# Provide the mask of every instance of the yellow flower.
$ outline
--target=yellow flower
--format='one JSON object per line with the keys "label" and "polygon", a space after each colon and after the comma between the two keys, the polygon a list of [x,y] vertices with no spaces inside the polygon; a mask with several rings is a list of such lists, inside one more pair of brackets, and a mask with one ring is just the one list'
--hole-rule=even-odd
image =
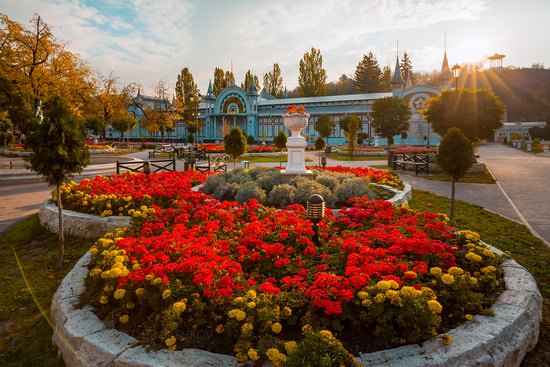
{"label": "yellow flower", "polygon": [[242,321],[246,318],[246,314],[245,312],[241,310],[237,310],[235,317],[237,321]]}
{"label": "yellow flower", "polygon": [[495,254],[489,249],[484,249],[482,252],[484,256],[492,258],[495,258]]}
{"label": "yellow flower", "polygon": [[448,346],[449,345],[452,343],[452,336],[448,335],[443,335],[441,338],[441,340],[443,344]]}
{"label": "yellow flower", "polygon": [[378,294],[374,297],[374,301],[377,303],[381,303],[384,302],[385,298],[385,297],[384,293],[380,293]]}
{"label": "yellow flower", "polygon": [[469,321],[473,319],[473,315],[469,314],[465,314],[465,319]]}
{"label": "yellow flower", "polygon": [[89,252],[93,255],[97,254],[98,250],[96,246],[92,246],[89,251]]}
{"label": "yellow flower", "polygon": [[477,278],[473,277],[472,278],[471,276],[470,281],[472,285],[477,285],[478,283],[478,282]]}
{"label": "yellow flower", "polygon": [[391,279],[393,280],[389,280],[390,284],[392,289],[398,289],[399,287],[399,285],[395,280]]}
{"label": "yellow flower", "polygon": [[274,332],[276,334],[280,333],[282,330],[282,325],[279,323],[274,323],[271,328],[272,332]]}
{"label": "yellow flower", "polygon": [[328,341],[332,339],[333,337],[333,333],[328,330],[321,330],[319,333],[320,337],[324,340]]}
{"label": "yellow flower", "polygon": [[136,263],[132,265],[132,270],[139,270],[140,268],[140,264],[138,263]]}
{"label": "yellow flower", "polygon": [[171,338],[167,338],[165,342],[166,346],[170,347],[175,345],[177,340],[176,339],[174,336],[169,337]]}
{"label": "yellow flower", "polygon": [[172,307],[173,307],[174,311],[178,312],[176,313],[181,313],[185,311],[186,307],[186,306],[185,302],[181,301],[174,303]]}
{"label": "yellow flower", "polygon": [[403,274],[405,275],[409,275],[408,276],[412,277],[412,279],[416,279],[417,277],[417,273],[413,271],[407,271]]}
{"label": "yellow flower", "polygon": [[114,261],[117,262],[122,263],[124,261],[124,257],[119,255],[115,257]]}
{"label": "yellow flower", "polygon": [[449,274],[444,274],[441,278],[442,282],[448,285],[452,284],[454,281],[454,276],[453,276]]}
{"label": "yellow flower", "polygon": [[385,291],[391,288],[391,283],[389,281],[381,280],[383,281],[379,281],[376,285],[377,288],[383,291]]}
{"label": "yellow flower", "polygon": [[145,291],[145,289],[143,288],[137,288],[135,292],[136,296],[140,296],[144,295]]}
{"label": "yellow flower", "polygon": [[151,281],[153,281],[155,278],[155,276],[151,274],[149,274],[146,276],[146,280]]}
{"label": "yellow flower", "polygon": [[289,342],[285,342],[284,346],[287,353],[290,354],[291,354],[297,350],[298,346],[297,342],[295,341],[287,341]]}
{"label": "yellow flower", "polygon": [[426,302],[431,311],[435,312],[436,313],[441,313],[442,311],[442,307],[440,303],[438,301],[434,300],[430,300]]}
{"label": "yellow flower", "polygon": [[372,303],[373,302],[367,299],[366,299],[361,302],[362,306],[367,307],[369,307]]}
{"label": "yellow flower", "polygon": [[490,266],[485,267],[480,269],[482,273],[486,274],[497,271],[495,267],[490,265]]}
{"label": "yellow flower", "polygon": [[165,299],[169,298],[171,295],[171,291],[170,289],[166,289],[162,294],[162,298]]}
{"label": "yellow flower", "polygon": [[313,328],[312,329],[311,325],[307,324],[302,327],[302,332],[306,333],[311,332],[312,332]]}
{"label": "yellow flower", "polygon": [[359,298],[363,300],[369,297],[369,294],[367,292],[363,291],[359,291],[357,294]]}
{"label": "yellow flower", "polygon": [[405,297],[414,298],[415,298],[422,292],[417,290],[414,287],[410,286],[404,286],[400,291],[401,295]]}
{"label": "yellow flower", "polygon": [[126,324],[129,320],[129,316],[128,315],[124,315],[120,317],[119,316],[119,321],[124,324],[125,322]]}
{"label": "yellow flower", "polygon": [[387,290],[385,293],[386,297],[392,300],[398,298],[399,296],[399,292],[394,290]]}
{"label": "yellow flower", "polygon": [[427,287],[422,287],[421,292],[421,294],[427,298],[429,300],[435,300],[437,297],[435,293],[431,288]]}
{"label": "yellow flower", "polygon": [[430,269],[430,273],[435,276],[440,276],[442,273],[442,269],[438,267],[433,267]]}
{"label": "yellow flower", "polygon": [[153,285],[157,285],[161,283],[162,279],[159,277],[158,277],[154,279],[152,283]]}
{"label": "yellow flower", "polygon": [[104,296],[101,296],[100,301],[101,304],[107,304],[108,302],[108,297]]}
{"label": "yellow flower", "polygon": [[92,269],[89,273],[90,276],[93,277],[102,273],[102,270],[99,268],[96,268]]}
{"label": "yellow flower", "polygon": [[448,273],[454,276],[459,276],[463,274],[464,273],[463,269],[462,269],[458,267],[451,267],[450,269],[449,267]]}
{"label": "yellow flower", "polygon": [[244,323],[241,328],[241,332],[243,333],[247,333],[253,331],[253,324],[251,323]]}
{"label": "yellow flower", "polygon": [[126,290],[122,289],[117,289],[114,293],[114,298],[119,300],[123,298],[126,292]]}
{"label": "yellow flower", "polygon": [[233,304],[237,305],[238,304],[242,302],[243,300],[243,298],[242,297],[238,297],[233,300]]}
{"label": "yellow flower", "polygon": [[282,311],[284,316],[288,317],[291,316],[292,312],[292,309],[289,307],[285,306]]}
{"label": "yellow flower", "polygon": [[250,348],[247,353],[248,356],[251,360],[256,361],[260,358],[258,351],[256,349]]}
{"label": "yellow flower", "polygon": [[256,303],[254,302],[249,302],[247,305],[248,308],[253,309],[256,307]]}
{"label": "yellow flower", "polygon": [[132,302],[128,302],[126,305],[126,308],[130,310],[134,308],[135,306]]}
{"label": "yellow flower", "polygon": [[249,290],[247,293],[248,297],[252,298],[256,298],[257,295],[255,290]]}
{"label": "yellow flower", "polygon": [[140,206],[140,210],[143,211],[147,211],[147,207],[145,205],[141,205],[143,206]]}
{"label": "yellow flower", "polygon": [[224,332],[224,326],[222,324],[218,324],[220,325],[217,325],[216,330],[215,328],[216,333],[220,334]]}

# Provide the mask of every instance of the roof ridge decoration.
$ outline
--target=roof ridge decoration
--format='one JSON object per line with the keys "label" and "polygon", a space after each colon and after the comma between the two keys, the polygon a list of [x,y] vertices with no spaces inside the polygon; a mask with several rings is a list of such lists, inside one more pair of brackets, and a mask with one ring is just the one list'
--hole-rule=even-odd
{"label": "roof ridge decoration", "polygon": [[397,84],[397,85],[401,84],[401,85],[405,84],[405,81],[402,76],[400,67],[399,63],[399,59],[397,55],[396,59],[396,63],[392,79],[391,80],[391,84]]}

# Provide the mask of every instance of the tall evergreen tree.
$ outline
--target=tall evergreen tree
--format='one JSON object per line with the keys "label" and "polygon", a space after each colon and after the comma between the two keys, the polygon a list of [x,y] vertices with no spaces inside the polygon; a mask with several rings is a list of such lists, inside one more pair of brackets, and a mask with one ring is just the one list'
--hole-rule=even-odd
{"label": "tall evergreen tree", "polygon": [[193,119],[195,106],[195,97],[199,91],[192,74],[186,66],[181,71],[177,78],[175,90],[176,109],[184,121],[187,121]]}
{"label": "tall evergreen tree", "polygon": [[230,86],[235,85],[235,79],[234,75],[232,71],[226,71],[225,74],[225,80],[226,86]]}
{"label": "tall evergreen tree", "polygon": [[256,92],[258,92],[260,88],[259,80],[257,76],[257,75],[252,74],[250,70],[249,69],[245,75],[245,78],[243,83],[241,83],[241,88],[248,90],[248,87],[249,89],[251,79],[253,78]]}
{"label": "tall evergreen tree", "polygon": [[299,68],[300,72],[299,79],[299,84],[301,95],[305,97],[314,96],[321,96],[326,95],[326,86],[327,74],[322,64],[322,56],[319,49],[312,48],[310,52],[306,52],[300,62]]}
{"label": "tall evergreen tree", "polygon": [[411,80],[414,84],[415,80],[412,64],[411,60],[407,52],[405,50],[400,66],[401,72],[404,79],[407,80],[407,79],[410,73]]}
{"label": "tall evergreen tree", "polygon": [[364,93],[381,92],[381,86],[382,72],[380,68],[377,60],[375,56],[372,52],[369,52],[368,55],[363,55],[363,59],[359,63],[356,68],[355,77],[355,85],[358,91]]}
{"label": "tall evergreen tree", "polygon": [[283,80],[280,68],[278,64],[279,63],[275,63],[271,72],[264,74],[264,87],[268,92],[270,94],[278,98],[281,98],[283,94]]}
{"label": "tall evergreen tree", "polygon": [[381,86],[381,92],[390,92],[392,91],[391,82],[392,75],[391,68],[388,66],[384,66],[382,71]]}

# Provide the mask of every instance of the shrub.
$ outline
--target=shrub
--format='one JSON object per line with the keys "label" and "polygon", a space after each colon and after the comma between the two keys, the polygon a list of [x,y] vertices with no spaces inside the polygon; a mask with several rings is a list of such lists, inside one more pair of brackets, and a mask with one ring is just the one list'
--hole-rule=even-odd
{"label": "shrub", "polygon": [[219,200],[234,200],[234,198],[241,186],[237,183],[233,183],[225,182],[220,185],[217,188],[212,195],[215,198]]}
{"label": "shrub", "polygon": [[268,169],[261,167],[255,167],[253,168],[248,170],[247,174],[248,173],[252,180],[256,180],[259,175],[267,171]]}
{"label": "shrub", "polygon": [[324,199],[327,206],[331,207],[334,205],[336,197],[327,187],[317,182],[303,177],[296,178],[296,191],[295,195],[294,202],[305,206],[307,205],[307,201],[310,196],[315,193],[321,195]]}
{"label": "shrub", "polygon": [[343,203],[348,203],[350,198],[359,197],[367,195],[371,197],[376,196],[368,187],[368,181],[363,178],[351,178],[343,181],[341,185],[336,189],[335,194],[338,202]]}
{"label": "shrub", "polygon": [[266,192],[258,187],[254,182],[248,182],[243,185],[240,188],[237,192],[235,196],[236,201],[242,204],[254,199],[258,200],[261,203],[265,203],[266,199]]}
{"label": "shrub", "polygon": [[294,200],[296,189],[295,187],[288,184],[281,184],[276,186],[275,186],[269,194],[268,199],[268,203],[278,208],[285,208],[289,205],[294,203]]}
{"label": "shrub", "polygon": [[219,186],[226,182],[226,177],[228,177],[224,174],[219,174],[209,177],[203,184],[203,185],[200,190],[205,193],[208,194],[213,194]]}
{"label": "shrub", "polygon": [[258,185],[264,190],[269,193],[273,188],[273,187],[282,183],[282,180],[281,175],[279,171],[271,170],[262,174],[257,177]]}
{"label": "shrub", "polygon": [[339,186],[340,182],[339,178],[336,176],[341,176],[334,174],[322,173],[316,177],[316,181],[321,184],[328,188],[332,191],[335,191],[338,186]]}
{"label": "shrub", "polygon": [[251,181],[251,178],[249,174],[241,169],[237,169],[239,170],[235,170],[229,174],[226,180],[230,183],[243,184],[247,183],[247,182]]}

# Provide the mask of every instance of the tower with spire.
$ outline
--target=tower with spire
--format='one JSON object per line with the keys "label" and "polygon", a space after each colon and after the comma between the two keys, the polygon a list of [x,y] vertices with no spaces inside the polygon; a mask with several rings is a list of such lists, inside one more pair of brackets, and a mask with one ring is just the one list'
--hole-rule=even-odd
{"label": "tower with spire", "polygon": [[257,102],[259,94],[257,93],[255,84],[254,79],[254,77],[251,77],[249,87],[247,93],[248,99],[249,97],[250,104],[252,108],[252,113],[257,113]]}
{"label": "tower with spire", "polygon": [[216,98],[216,97],[213,92],[213,89],[211,80],[209,80],[209,84],[206,96],[205,95],[205,100],[207,111],[207,112],[212,113],[214,112],[214,106]]}
{"label": "tower with spire", "polygon": [[438,82],[439,86],[443,89],[447,89],[450,83],[452,82],[453,76],[451,69],[450,69],[446,53],[446,35],[445,33],[444,52],[444,56],[441,69],[440,74],[438,77]]}

